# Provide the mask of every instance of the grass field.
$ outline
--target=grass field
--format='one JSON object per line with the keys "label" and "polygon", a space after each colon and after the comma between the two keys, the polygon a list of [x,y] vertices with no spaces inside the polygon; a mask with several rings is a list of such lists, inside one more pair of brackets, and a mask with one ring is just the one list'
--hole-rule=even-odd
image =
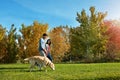
{"label": "grass field", "polygon": [[56,68],[56,69],[57,70],[53,71],[48,68],[48,71],[47,72],[43,71],[38,71],[37,67],[33,72],[29,72],[28,68],[29,64],[0,64],[0,80],[120,80],[120,63],[98,63],[96,64],[55,64]]}

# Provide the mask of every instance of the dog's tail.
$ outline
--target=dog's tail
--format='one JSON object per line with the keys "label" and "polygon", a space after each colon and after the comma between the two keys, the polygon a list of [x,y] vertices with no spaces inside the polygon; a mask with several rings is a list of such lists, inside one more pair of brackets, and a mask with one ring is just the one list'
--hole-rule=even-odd
{"label": "dog's tail", "polygon": [[29,58],[25,58],[24,61],[29,61]]}

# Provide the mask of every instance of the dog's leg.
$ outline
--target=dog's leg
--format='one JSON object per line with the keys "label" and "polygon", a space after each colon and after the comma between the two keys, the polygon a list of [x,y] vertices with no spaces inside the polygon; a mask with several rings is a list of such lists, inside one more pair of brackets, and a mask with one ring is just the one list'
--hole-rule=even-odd
{"label": "dog's leg", "polygon": [[43,63],[43,66],[45,70],[45,72],[47,72],[47,68],[45,67],[47,67],[45,63]]}
{"label": "dog's leg", "polygon": [[45,72],[47,72],[47,68],[46,67],[48,66],[45,66]]}
{"label": "dog's leg", "polygon": [[30,73],[32,70],[32,64],[29,69],[30,69]]}
{"label": "dog's leg", "polygon": [[30,69],[30,73],[32,71],[35,66],[35,62],[34,61],[30,61],[31,64]]}
{"label": "dog's leg", "polygon": [[47,69],[45,65],[44,68],[45,72],[47,72]]}
{"label": "dog's leg", "polygon": [[41,71],[41,69],[42,65],[40,63],[38,66],[40,71]]}
{"label": "dog's leg", "polygon": [[34,65],[31,65],[30,68],[30,72],[33,71]]}

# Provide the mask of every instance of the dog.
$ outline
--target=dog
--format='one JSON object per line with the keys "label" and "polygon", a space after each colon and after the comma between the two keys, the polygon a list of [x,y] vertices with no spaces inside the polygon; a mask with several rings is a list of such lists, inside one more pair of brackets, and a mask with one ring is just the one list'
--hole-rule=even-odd
{"label": "dog", "polygon": [[46,67],[48,66],[53,70],[55,70],[55,66],[54,63],[53,63],[45,56],[32,56],[34,57],[25,58],[24,61],[29,61],[30,65],[31,63],[30,68],[30,73],[36,65],[38,66],[41,71],[42,66],[43,67],[45,68],[45,71],[47,71]]}

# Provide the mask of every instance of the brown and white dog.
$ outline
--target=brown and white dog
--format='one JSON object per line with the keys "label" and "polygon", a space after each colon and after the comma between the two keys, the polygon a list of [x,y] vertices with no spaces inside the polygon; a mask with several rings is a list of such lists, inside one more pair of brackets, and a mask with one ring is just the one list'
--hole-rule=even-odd
{"label": "brown and white dog", "polygon": [[23,60],[28,61],[29,61],[30,65],[31,63],[30,67],[30,71],[32,71],[32,70],[35,66],[36,64],[41,70],[41,67],[44,67],[47,72],[46,67],[48,66],[53,70],[55,70],[55,66],[54,65],[47,57],[41,56],[34,56],[32,57],[26,58]]}

